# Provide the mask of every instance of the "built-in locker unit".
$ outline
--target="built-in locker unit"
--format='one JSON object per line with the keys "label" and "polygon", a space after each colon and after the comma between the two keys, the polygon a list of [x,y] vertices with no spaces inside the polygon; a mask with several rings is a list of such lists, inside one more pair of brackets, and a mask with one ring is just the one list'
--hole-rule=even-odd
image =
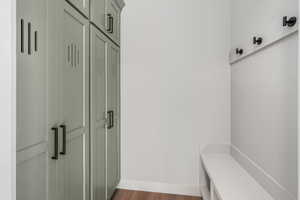
{"label": "built-in locker unit", "polygon": [[[107,0],[93,0],[91,6],[89,0],[17,0],[17,142],[17,200],[105,200],[111,198],[120,180],[120,73],[120,52],[119,47],[120,13],[124,5],[123,1]],[[103,27],[97,22],[89,19],[89,9],[98,10],[101,16],[101,6],[103,6]]]}

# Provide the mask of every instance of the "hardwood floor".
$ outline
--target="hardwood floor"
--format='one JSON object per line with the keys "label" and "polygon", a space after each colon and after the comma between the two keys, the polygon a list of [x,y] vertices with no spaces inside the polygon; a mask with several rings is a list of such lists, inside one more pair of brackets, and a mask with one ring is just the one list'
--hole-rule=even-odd
{"label": "hardwood floor", "polygon": [[155,193],[138,191],[122,190],[118,190],[115,194],[113,199],[111,200],[201,200],[201,198],[199,197],[182,196],[178,195],[167,194]]}

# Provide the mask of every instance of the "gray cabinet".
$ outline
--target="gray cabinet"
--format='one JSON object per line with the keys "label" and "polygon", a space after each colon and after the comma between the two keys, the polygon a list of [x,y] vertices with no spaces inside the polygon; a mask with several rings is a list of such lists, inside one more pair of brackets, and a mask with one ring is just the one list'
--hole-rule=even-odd
{"label": "gray cabinet", "polygon": [[17,0],[17,138],[16,142],[17,152],[16,180],[17,184],[17,200],[98,200],[109,199],[113,193],[120,180],[120,117],[119,48],[116,44],[119,40],[119,28],[120,6],[116,3],[109,0],[105,1],[93,0],[92,7],[102,8],[93,13],[99,21],[97,28],[89,21],[88,16],[89,0]]}
{"label": "gray cabinet", "polygon": [[49,132],[49,150],[50,154],[49,169],[49,190],[53,192],[50,195],[53,200],[89,200],[89,23],[85,18],[67,3],[63,2],[63,8],[57,14],[59,22],[59,26],[62,34],[57,35],[57,44],[52,50],[58,59],[56,66],[51,66],[51,72],[48,76],[49,84],[49,91],[53,96],[49,98],[48,111],[53,109],[58,113],[52,113],[49,117],[51,124]]}
{"label": "gray cabinet", "polygon": [[92,169],[91,175],[92,181],[92,200],[105,199],[110,199],[120,180],[120,161],[119,110],[119,48],[115,45],[98,30],[92,26],[91,29],[91,106],[91,129],[92,153],[91,157]]}
{"label": "gray cabinet", "polygon": [[91,0],[91,19],[92,23],[104,32],[109,37],[116,43],[119,44],[120,42],[120,15],[121,9],[118,3],[117,4],[115,0]]}
{"label": "gray cabinet", "polygon": [[46,51],[46,22],[47,18],[46,13],[46,0],[17,0],[17,16],[16,20],[17,28],[17,80],[17,100],[16,139],[16,146],[17,150],[16,155],[17,159],[16,174],[16,200],[46,200],[47,184],[47,169],[46,165],[47,161],[46,114]]}

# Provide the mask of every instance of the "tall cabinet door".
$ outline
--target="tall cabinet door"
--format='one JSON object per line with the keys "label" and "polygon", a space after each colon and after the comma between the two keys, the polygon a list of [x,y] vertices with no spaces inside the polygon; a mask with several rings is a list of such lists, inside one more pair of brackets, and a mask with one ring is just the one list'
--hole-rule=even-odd
{"label": "tall cabinet door", "polygon": [[46,74],[47,70],[46,63],[46,18],[46,0],[17,0],[17,53],[16,51],[17,59],[17,108],[16,146],[17,150],[16,155],[17,159],[16,174],[16,200],[47,200],[47,164],[46,109]]}
{"label": "tall cabinet door", "polygon": [[60,153],[63,160],[64,170],[61,171],[61,176],[64,176],[65,200],[89,200],[89,24],[87,20],[67,3],[64,4],[63,23],[63,44],[62,49],[64,49],[63,56],[63,62],[59,71],[60,73],[60,114],[62,120],[60,126],[62,144],[60,147]]}
{"label": "tall cabinet door", "polygon": [[120,166],[119,155],[120,150],[119,143],[119,128],[118,124],[119,108],[118,104],[119,102],[119,69],[120,52],[118,47],[111,43],[108,47],[108,55],[107,60],[108,64],[107,71],[107,110],[109,121],[111,122],[107,130],[107,199],[111,198],[119,182],[120,173],[119,164]]}
{"label": "tall cabinet door", "polygon": [[92,171],[91,174],[92,200],[106,200],[106,68],[107,60],[106,62],[107,53],[108,39],[98,30],[91,25],[91,70],[90,74],[91,80],[91,107],[90,111],[91,119],[91,167]]}
{"label": "tall cabinet door", "polygon": [[48,200],[65,200],[65,190],[64,179],[65,177],[61,174],[64,169],[64,163],[60,154],[61,140],[62,139],[61,135],[60,124],[62,123],[62,119],[60,115],[61,106],[60,105],[60,94],[59,90],[60,86],[60,71],[62,64],[61,60],[63,59],[63,50],[62,45],[63,37],[61,31],[59,31],[61,26],[63,14],[63,6],[62,1],[58,0],[51,0],[47,2],[47,11],[48,17],[47,21],[48,39],[48,55],[47,61],[48,65],[47,78],[47,88],[48,96],[47,94],[48,110],[48,153],[49,151],[48,160]]}

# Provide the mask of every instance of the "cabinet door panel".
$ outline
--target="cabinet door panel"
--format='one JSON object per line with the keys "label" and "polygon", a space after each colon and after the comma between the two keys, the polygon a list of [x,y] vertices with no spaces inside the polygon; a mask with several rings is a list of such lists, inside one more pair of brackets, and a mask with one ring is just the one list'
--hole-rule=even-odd
{"label": "cabinet door panel", "polygon": [[62,29],[64,30],[63,42],[64,56],[62,67],[60,71],[61,79],[61,110],[62,122],[66,127],[67,140],[66,144],[67,150],[66,155],[62,155],[64,162],[65,169],[62,175],[65,177],[66,199],[69,200],[89,200],[89,45],[89,22],[75,10],[67,4],[65,4],[64,15],[64,20]]}
{"label": "cabinet door panel", "polygon": [[21,150],[31,146],[36,145],[46,140],[46,61],[46,0],[18,0],[17,3],[17,142],[16,140],[17,150]]}
{"label": "cabinet door panel", "polygon": [[[47,1],[47,13],[48,17],[47,22],[47,29],[48,33],[47,37],[48,43],[47,50],[48,57],[47,64],[48,62],[47,77],[47,98],[48,108],[47,112],[48,128],[48,200],[65,200],[65,192],[64,177],[60,174],[64,170],[63,161],[60,156],[58,160],[51,159],[54,155],[55,147],[55,142],[53,127],[59,127],[62,120],[60,116],[60,94],[59,90],[60,86],[60,74],[59,70],[61,69],[62,63],[61,61],[63,56],[62,40],[63,36],[62,32],[57,30],[61,30],[61,24],[63,20],[64,1],[52,0]],[[59,137],[59,144],[61,141],[61,137]]]}
{"label": "cabinet door panel", "polygon": [[107,81],[107,107],[108,111],[111,110],[114,112],[114,126],[110,129],[107,130],[107,194],[109,199],[112,195],[118,184],[119,180],[119,141],[118,130],[117,117],[119,108],[118,105],[118,96],[119,98],[118,89],[118,82],[119,76],[118,72],[119,62],[119,48],[112,44],[108,48],[108,58]]}
{"label": "cabinet door panel", "polygon": [[106,60],[107,38],[99,31],[95,28],[91,26],[91,107],[90,111],[91,119],[91,137],[92,145],[91,143],[92,155],[91,154],[92,162],[92,172],[91,179],[93,200],[99,200],[106,199],[106,132],[105,128],[106,102]]}

